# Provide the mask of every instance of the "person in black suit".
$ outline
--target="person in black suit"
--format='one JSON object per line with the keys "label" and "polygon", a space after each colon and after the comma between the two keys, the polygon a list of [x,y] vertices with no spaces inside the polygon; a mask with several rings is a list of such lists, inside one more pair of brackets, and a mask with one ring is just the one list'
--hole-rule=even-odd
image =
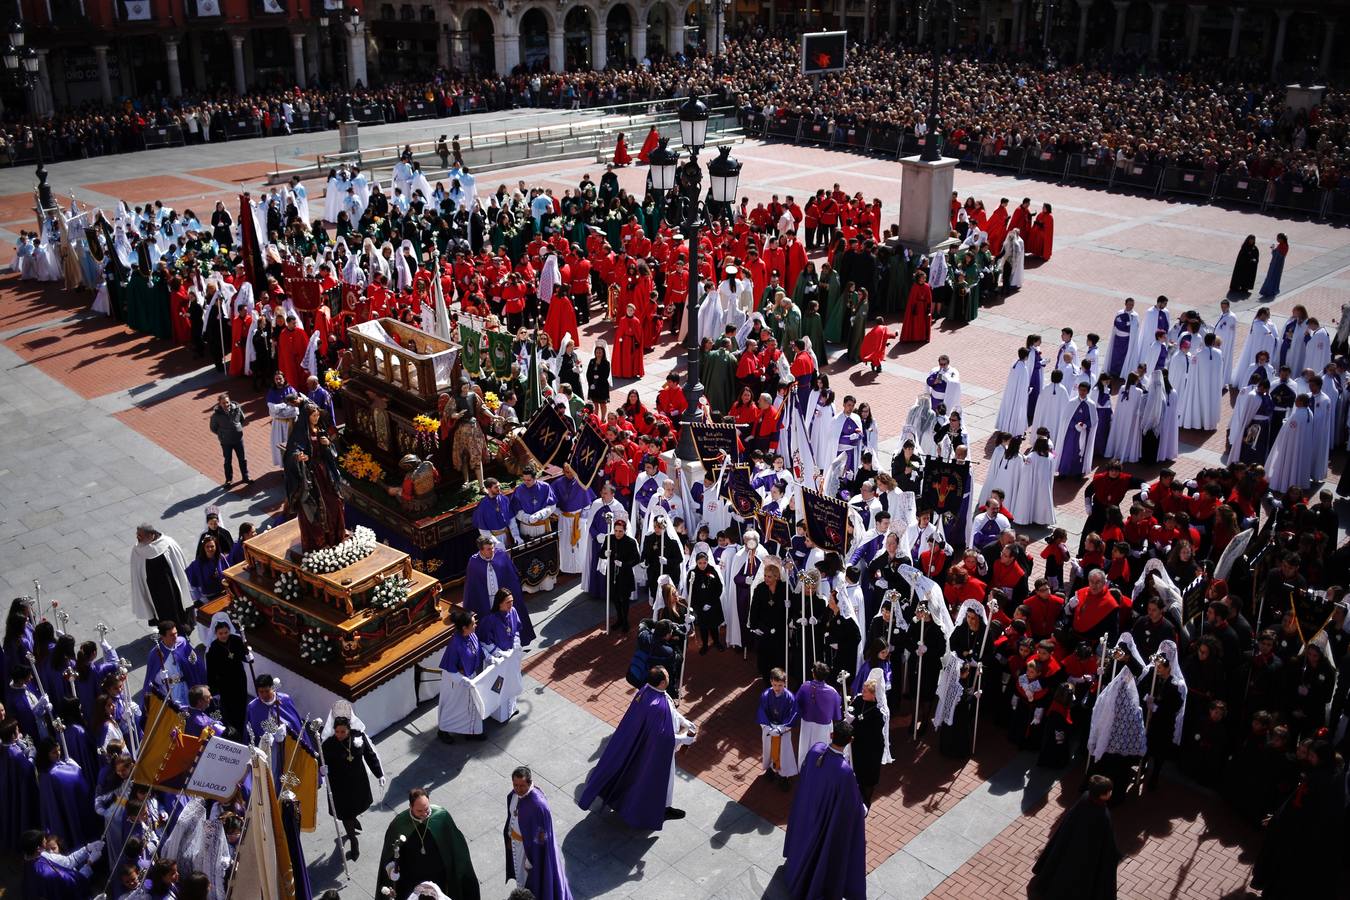
{"label": "person in black suit", "polygon": [[613,604],[617,614],[611,630],[629,631],[628,609],[636,587],[634,570],[642,560],[635,540],[627,534],[627,520],[616,519],[613,526],[613,533],[606,546],[601,549],[600,558],[606,561],[608,603]]}

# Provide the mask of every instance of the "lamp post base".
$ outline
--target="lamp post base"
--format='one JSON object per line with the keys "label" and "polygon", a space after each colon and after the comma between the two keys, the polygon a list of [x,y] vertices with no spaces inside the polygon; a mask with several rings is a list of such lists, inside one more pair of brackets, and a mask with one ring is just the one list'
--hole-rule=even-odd
{"label": "lamp post base", "polygon": [[901,158],[902,174],[899,243],[913,253],[928,254],[950,244],[951,218],[950,204],[957,159],[946,157],[930,162],[918,156]]}

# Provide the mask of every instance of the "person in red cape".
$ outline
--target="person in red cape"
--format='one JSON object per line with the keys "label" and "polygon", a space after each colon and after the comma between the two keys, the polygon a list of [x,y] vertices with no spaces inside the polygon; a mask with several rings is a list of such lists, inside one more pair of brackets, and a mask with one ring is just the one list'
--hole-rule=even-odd
{"label": "person in red cape", "polygon": [[795,231],[790,231],[782,238],[781,243],[785,257],[785,266],[783,283],[790,297],[795,290],[798,278],[805,268],[807,257],[805,248],[801,242],[797,240]]}
{"label": "person in red cape", "polygon": [[990,252],[996,259],[1001,253],[1002,246],[1008,232],[1010,218],[1007,207],[1009,202],[1008,198],[1001,198],[999,206],[988,220],[986,230]]}
{"label": "person in red cape", "polygon": [[183,345],[190,343],[191,339],[192,326],[189,311],[190,299],[186,283],[175,276],[172,283],[175,287],[170,296],[170,306],[172,337],[175,343]]}
{"label": "person in red cape", "polygon": [[1030,198],[1024,198],[1019,206],[1012,214],[1007,231],[1005,231],[1005,238],[1007,232],[1015,227],[1020,235],[1027,236],[1025,240],[1030,240],[1029,234],[1032,224],[1031,202]]}
{"label": "person in red cape", "polygon": [[247,338],[253,319],[253,315],[237,295],[234,299],[236,309],[231,324],[231,345],[232,351],[230,356],[229,375],[237,377],[243,375]]}
{"label": "person in red cape", "polygon": [[613,157],[613,164],[616,166],[627,166],[631,161],[631,156],[623,133],[618,133],[616,145]]}
{"label": "person in red cape", "polygon": [[612,370],[614,378],[639,378],[645,375],[643,352],[643,328],[641,320],[636,316],[636,307],[632,304],[628,304],[625,315],[620,317],[616,325]]}
{"label": "person in red cape", "polygon": [[915,273],[915,282],[912,286],[907,300],[900,338],[901,342],[928,342],[931,338],[933,296],[931,287],[927,282],[927,271],[920,270]]}
{"label": "person in red cape", "polygon": [[868,364],[874,372],[880,372],[888,341],[895,337],[895,334],[886,328],[883,318],[879,316],[874,318],[872,327],[864,337],[861,345],[860,354],[862,361]]}
{"label": "person in red cape", "polygon": [[277,354],[278,368],[284,375],[288,384],[298,391],[304,391],[309,373],[303,369],[303,362],[307,349],[308,337],[300,326],[294,313],[286,316],[286,325],[277,340]]}
{"label": "person in red cape", "polygon": [[650,154],[658,145],[660,136],[656,127],[652,126],[647,135],[640,150],[638,157],[638,162],[643,165],[648,165]]}
{"label": "person in red cape", "polygon": [[671,373],[667,375],[665,385],[658,394],[656,405],[658,411],[671,420],[676,420],[688,410],[688,403],[680,386],[678,373]]}
{"label": "person in red cape", "polygon": [[1026,232],[1026,253],[1044,260],[1049,260],[1052,254],[1054,231],[1054,222],[1050,203],[1044,203],[1041,212],[1037,215],[1030,231]]}
{"label": "person in red cape", "polygon": [[563,336],[570,336],[574,345],[579,345],[579,334],[577,316],[572,302],[564,290],[564,285],[555,286],[542,329],[549,337],[554,348],[561,348]]}
{"label": "person in red cape", "polygon": [[1109,632],[1114,633],[1113,627],[1116,623],[1111,616],[1119,609],[1119,603],[1108,587],[1105,574],[1099,570],[1093,570],[1089,575],[1088,586],[1078,591],[1075,596],[1072,618],[1072,631],[1079,640],[1094,645],[1099,635]]}
{"label": "person in red cape", "polygon": [[320,303],[314,313],[314,329],[319,335],[318,347],[316,351],[317,357],[320,362],[328,358],[330,346],[332,339],[332,328],[331,313],[326,303]]}

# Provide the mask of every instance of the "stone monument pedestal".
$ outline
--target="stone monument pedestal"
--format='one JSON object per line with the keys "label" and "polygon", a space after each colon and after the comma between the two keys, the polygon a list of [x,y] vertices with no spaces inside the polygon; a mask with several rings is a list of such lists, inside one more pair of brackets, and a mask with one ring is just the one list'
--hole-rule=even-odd
{"label": "stone monument pedestal", "polygon": [[922,160],[919,156],[901,158],[902,174],[899,243],[912,253],[926,255],[955,243],[950,236],[950,204],[957,159],[944,157],[932,162]]}
{"label": "stone monument pedestal", "polygon": [[359,123],[355,121],[345,121],[339,123],[339,148],[341,153],[354,153],[360,150],[359,138]]}
{"label": "stone monument pedestal", "polygon": [[1324,85],[1317,85],[1291,84],[1286,86],[1286,105],[1293,110],[1307,112],[1312,108],[1321,104],[1328,88]]}

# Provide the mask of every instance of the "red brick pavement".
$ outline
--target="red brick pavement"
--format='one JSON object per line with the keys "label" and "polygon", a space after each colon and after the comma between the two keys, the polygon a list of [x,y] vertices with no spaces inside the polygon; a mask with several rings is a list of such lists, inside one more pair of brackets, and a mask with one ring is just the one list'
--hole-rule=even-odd
{"label": "red brick pavement", "polygon": [[[1130,799],[1112,812],[1117,842],[1124,857],[1118,871],[1118,896],[1123,900],[1160,900],[1164,898],[1239,898],[1252,896],[1246,890],[1254,857],[1249,849],[1259,844],[1257,832],[1231,815],[1218,797],[1165,781],[1161,790]],[[1055,785],[1045,803],[1035,811],[1016,820],[928,895],[935,900],[949,900],[1022,895],[1033,865],[1062,813],[1077,799],[1080,772]]]}
{"label": "red brick pavement", "polygon": [[[6,332],[21,328],[59,319],[68,314],[87,309],[92,300],[92,293],[88,291],[66,292],[59,282],[43,283],[32,281],[20,282],[16,273],[0,276],[0,331]],[[0,245],[0,259],[6,249],[12,257],[14,248]]]}
{"label": "red brick pavement", "polygon": [[187,174],[197,177],[225,183],[254,182],[261,179],[273,170],[275,164],[270,160],[256,160],[247,162],[218,167],[187,170]]}
{"label": "red brick pavement", "polygon": [[173,175],[159,174],[138,178],[90,184],[85,186],[88,190],[92,190],[109,197],[124,200],[134,206],[157,200],[167,201],[173,198],[199,195],[208,191],[208,186],[196,180]]}
{"label": "red brick pavement", "polygon": [[[755,716],[761,689],[753,658],[745,660],[731,650],[699,656],[691,639],[681,711],[700,727],[700,739],[677,755],[679,766],[779,826],[785,825],[791,797],[761,776],[761,739]],[[869,872],[1009,761],[1013,754],[1007,742],[994,732],[982,743],[976,760],[965,765],[938,755],[929,734],[916,747],[898,721],[903,711],[896,709],[897,726],[891,736],[894,764],[885,767],[867,822]],[[635,637],[600,634],[598,629],[526,660],[528,674],[613,726],[618,724],[634,693],[624,679]],[[634,623],[646,610],[645,606],[631,610]],[[599,603],[595,603],[597,624],[603,614]]]}

